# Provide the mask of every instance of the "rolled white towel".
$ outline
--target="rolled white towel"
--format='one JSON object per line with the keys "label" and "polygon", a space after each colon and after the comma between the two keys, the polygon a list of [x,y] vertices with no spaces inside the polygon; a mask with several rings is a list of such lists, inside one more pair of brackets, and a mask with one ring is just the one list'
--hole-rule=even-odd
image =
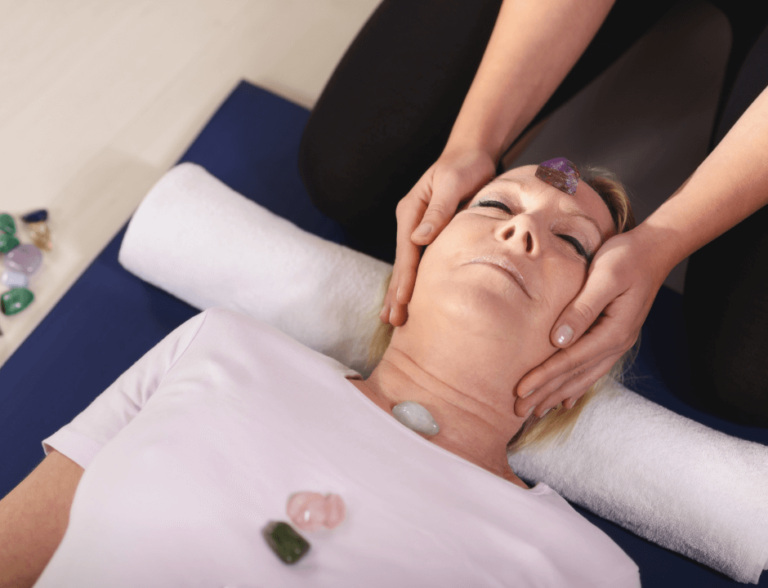
{"label": "rolled white towel", "polygon": [[569,500],[658,544],[692,558],[741,582],[757,583],[763,570],[768,568],[768,447],[729,436],[666,409],[615,383],[613,391],[587,405],[566,442],[559,445],[525,448],[510,456],[509,461],[515,472],[524,478],[544,482]]}
{"label": "rolled white towel", "polygon": [[384,292],[382,286],[392,266],[349,248],[325,240],[305,231],[234,191],[196,164],[184,163],[168,171],[145,197],[131,219],[117,258],[126,270],[199,309],[221,306],[247,314],[274,326],[311,348],[336,359],[367,377],[366,367],[369,343],[376,328]]}
{"label": "rolled white towel", "polygon": [[[312,235],[240,195],[194,164],[183,164],[169,171],[146,196],[131,220],[120,250],[119,261],[127,270],[200,309],[224,305],[275,326],[304,344],[335,359],[365,375],[369,341],[378,323],[378,313],[383,297],[382,285],[391,265]],[[585,409],[568,441],[561,446],[522,450],[509,458],[513,469],[524,478],[549,485],[566,498],[658,544],[691,557],[742,582],[757,583],[762,570],[768,567],[768,447],[730,437],[666,410],[617,384],[617,394],[595,398]]]}

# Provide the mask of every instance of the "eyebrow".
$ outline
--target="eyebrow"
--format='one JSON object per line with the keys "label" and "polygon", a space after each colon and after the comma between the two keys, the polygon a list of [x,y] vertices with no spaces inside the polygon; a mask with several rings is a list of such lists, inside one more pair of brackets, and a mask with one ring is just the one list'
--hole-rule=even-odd
{"label": "eyebrow", "polygon": [[[581,218],[589,222],[594,226],[598,233],[600,242],[599,243],[598,248],[602,246],[605,241],[600,226],[594,218],[590,216],[580,212],[576,208],[569,207],[564,210],[569,216],[573,216]],[[497,177],[486,184],[483,188],[487,187],[492,183],[498,181],[511,182],[525,189],[529,188],[528,184],[520,180],[509,178]]]}

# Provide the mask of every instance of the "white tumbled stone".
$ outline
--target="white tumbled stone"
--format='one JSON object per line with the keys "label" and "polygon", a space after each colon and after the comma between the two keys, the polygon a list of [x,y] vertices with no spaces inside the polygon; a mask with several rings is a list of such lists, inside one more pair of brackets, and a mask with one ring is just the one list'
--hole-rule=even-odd
{"label": "white tumbled stone", "polygon": [[417,432],[428,436],[432,436],[439,433],[440,429],[429,411],[417,402],[411,401],[405,401],[395,406],[392,410],[393,415],[400,423]]}
{"label": "white tumbled stone", "polygon": [[7,270],[2,273],[0,280],[2,283],[10,288],[21,288],[27,286],[28,279],[25,273],[11,270]]}

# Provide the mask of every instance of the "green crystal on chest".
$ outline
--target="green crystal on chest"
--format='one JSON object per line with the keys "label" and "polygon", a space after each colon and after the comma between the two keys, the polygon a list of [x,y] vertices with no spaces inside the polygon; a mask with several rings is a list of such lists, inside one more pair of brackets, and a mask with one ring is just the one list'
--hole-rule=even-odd
{"label": "green crystal on chest", "polygon": [[307,553],[310,547],[309,543],[291,527],[286,523],[278,521],[270,521],[262,531],[264,537],[267,543],[274,552],[284,563],[289,564],[295,563]]}

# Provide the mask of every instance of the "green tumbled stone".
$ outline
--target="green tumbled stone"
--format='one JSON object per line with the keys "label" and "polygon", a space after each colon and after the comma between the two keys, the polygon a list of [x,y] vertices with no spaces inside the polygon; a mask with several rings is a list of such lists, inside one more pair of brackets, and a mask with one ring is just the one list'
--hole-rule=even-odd
{"label": "green tumbled stone", "polygon": [[2,231],[0,231],[0,253],[8,253],[12,249],[14,249],[19,246],[19,241],[17,238]]}
{"label": "green tumbled stone", "polygon": [[284,563],[289,564],[295,563],[307,553],[311,545],[291,527],[287,523],[278,521],[270,521],[262,531],[264,537],[267,543],[274,552]]}
{"label": "green tumbled stone", "polygon": [[0,298],[0,308],[4,314],[9,316],[22,311],[34,300],[34,294],[26,288],[15,288],[3,294]]}
{"label": "green tumbled stone", "polygon": [[18,246],[20,243],[18,239],[14,236],[10,234],[0,231],[0,253],[7,253]]}
{"label": "green tumbled stone", "polygon": [[10,235],[14,235],[16,231],[16,227],[15,223],[13,219],[10,215],[6,214],[0,214],[0,230]]}

